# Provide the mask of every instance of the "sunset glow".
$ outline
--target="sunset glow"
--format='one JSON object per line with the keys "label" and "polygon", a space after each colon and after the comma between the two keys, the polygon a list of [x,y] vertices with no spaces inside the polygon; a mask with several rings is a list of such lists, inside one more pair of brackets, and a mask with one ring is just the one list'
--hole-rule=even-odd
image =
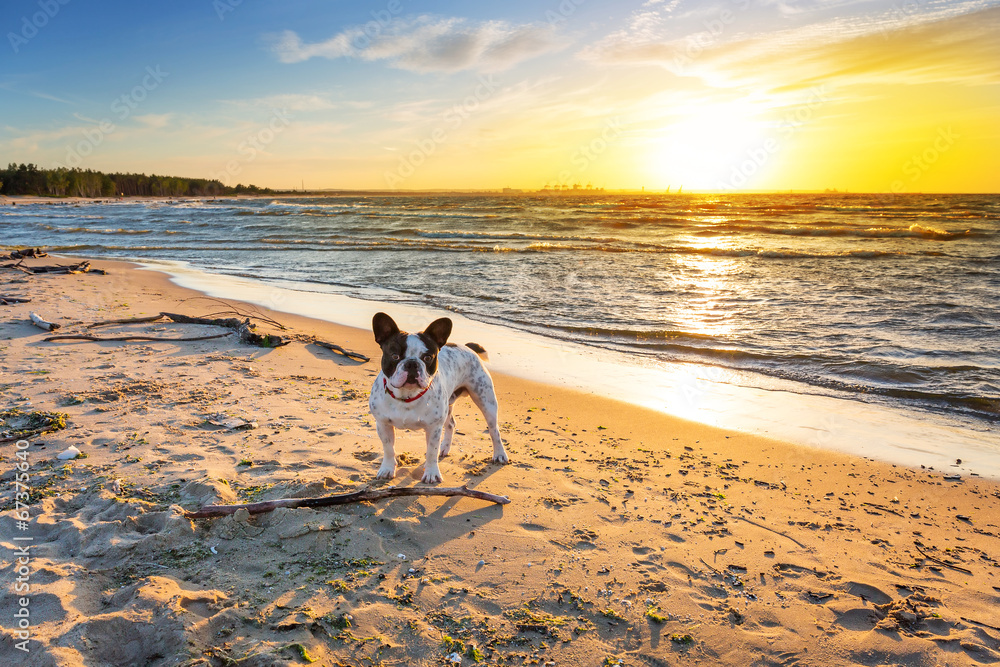
{"label": "sunset glow", "polygon": [[166,16],[151,7],[112,2],[99,14],[72,2],[39,19],[37,2],[5,3],[0,21],[5,28],[0,75],[0,160],[96,169],[166,173],[283,188],[395,189],[537,189],[549,185],[657,190],[823,190],[926,192],[994,192],[1000,189],[1000,39],[1000,7],[990,1],[822,3],[680,0],[621,3],[575,0],[547,5],[377,2],[332,5],[318,2],[256,3],[177,3]]}

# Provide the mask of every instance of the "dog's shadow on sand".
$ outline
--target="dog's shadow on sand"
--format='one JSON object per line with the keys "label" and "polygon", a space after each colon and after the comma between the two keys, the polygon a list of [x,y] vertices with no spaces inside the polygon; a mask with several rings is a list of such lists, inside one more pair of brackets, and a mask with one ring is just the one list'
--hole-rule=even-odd
{"label": "dog's shadow on sand", "polygon": [[[488,501],[466,496],[449,496],[445,497],[426,496],[422,497],[399,498],[388,501],[381,517],[388,521],[395,519],[406,520],[413,518],[414,502],[422,500],[444,500],[436,509],[417,517],[420,528],[409,537],[416,540],[422,548],[428,551],[443,544],[457,540],[473,537],[476,530],[504,517],[505,506]],[[414,467],[399,469],[395,478],[384,483],[372,483],[371,488],[376,489],[390,486],[420,488],[424,485],[417,483],[423,473],[423,464]],[[501,468],[495,464],[495,468],[473,478],[446,478],[446,482],[426,488],[448,488],[462,486],[474,490]],[[461,503],[461,511],[456,510]]]}

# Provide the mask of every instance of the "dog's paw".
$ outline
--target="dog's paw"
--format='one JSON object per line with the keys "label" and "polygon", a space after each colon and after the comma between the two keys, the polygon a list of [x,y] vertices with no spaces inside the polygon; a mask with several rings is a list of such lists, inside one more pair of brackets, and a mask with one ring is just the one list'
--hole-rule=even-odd
{"label": "dog's paw", "polygon": [[427,470],[424,474],[421,480],[422,483],[431,484],[438,483],[442,483],[442,477],[439,470]]}
{"label": "dog's paw", "polygon": [[498,454],[494,454],[493,462],[503,464],[508,464],[509,460],[508,456],[506,452],[502,452]]}
{"label": "dog's paw", "polygon": [[395,475],[395,466],[387,467],[382,465],[379,469],[376,475],[376,479],[392,479]]}
{"label": "dog's paw", "polygon": [[448,456],[450,452],[450,444],[447,446],[442,446],[439,450],[439,458],[443,458]]}

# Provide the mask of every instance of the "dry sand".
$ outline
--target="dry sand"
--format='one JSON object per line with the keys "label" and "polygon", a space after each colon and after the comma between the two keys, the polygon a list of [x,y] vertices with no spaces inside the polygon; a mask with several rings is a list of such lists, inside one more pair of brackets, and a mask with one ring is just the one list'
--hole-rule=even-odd
{"label": "dry sand", "polygon": [[[179,512],[205,504],[339,493],[371,485],[382,452],[367,410],[367,396],[378,362],[358,363],[300,342],[272,350],[250,348],[229,338],[200,342],[42,342],[47,334],[27,323],[32,310],[74,332],[81,323],[169,311],[198,315],[217,309],[158,275],[119,263],[95,262],[110,274],[29,276],[3,269],[1,294],[29,296],[30,304],[0,306],[1,410],[66,412],[66,429],[29,438],[30,524],[18,531],[14,511],[16,444],[0,444],[4,518],[0,524],[0,577],[6,594],[0,612],[0,665],[435,665],[449,664],[528,665],[883,665],[965,665],[1000,661],[1000,494],[997,483],[976,477],[946,481],[943,471],[915,470],[715,429],[620,403],[507,377],[496,377],[511,465],[494,465],[483,422],[469,400],[458,403],[456,448],[441,464],[446,486],[462,485],[511,496],[505,507],[465,498],[406,498],[321,509],[281,509],[269,514],[190,521]],[[371,333],[271,312],[288,326],[376,357]],[[422,433],[400,435],[398,485],[416,485],[422,473]],[[216,330],[192,325],[152,324],[99,330],[103,334],[142,331],[156,335],[205,335]],[[31,637],[22,653],[16,632],[22,596],[29,599]],[[30,543],[29,593],[18,592],[18,547]],[[220,414],[257,423],[252,430],[232,430],[215,425]],[[61,462],[55,456],[72,444],[87,457]]]}

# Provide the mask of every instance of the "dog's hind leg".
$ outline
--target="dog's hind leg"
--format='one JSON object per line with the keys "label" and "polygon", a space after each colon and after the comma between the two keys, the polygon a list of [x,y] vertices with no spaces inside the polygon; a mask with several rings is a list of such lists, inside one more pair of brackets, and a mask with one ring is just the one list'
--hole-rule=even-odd
{"label": "dog's hind leg", "polygon": [[505,450],[498,426],[498,405],[492,380],[487,374],[467,388],[472,399],[484,416],[493,445],[493,461],[505,464],[510,461]]}

